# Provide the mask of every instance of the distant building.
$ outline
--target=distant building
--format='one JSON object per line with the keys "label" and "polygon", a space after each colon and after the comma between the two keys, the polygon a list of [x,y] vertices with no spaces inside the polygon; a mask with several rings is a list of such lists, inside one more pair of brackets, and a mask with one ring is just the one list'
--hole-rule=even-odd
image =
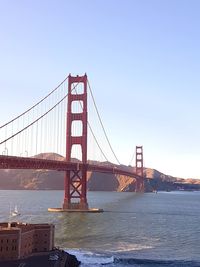
{"label": "distant building", "polygon": [[0,260],[8,260],[21,259],[29,256],[39,252],[51,251],[54,246],[54,225],[50,224],[27,224],[15,222],[9,223],[0,223]]}

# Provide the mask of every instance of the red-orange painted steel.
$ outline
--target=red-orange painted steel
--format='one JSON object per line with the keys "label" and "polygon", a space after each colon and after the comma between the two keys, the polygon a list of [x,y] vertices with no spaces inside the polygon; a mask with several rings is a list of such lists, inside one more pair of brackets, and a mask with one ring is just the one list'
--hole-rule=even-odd
{"label": "red-orange painted steel", "polygon": [[[63,209],[70,209],[75,207],[79,209],[88,209],[87,196],[86,197],[87,190],[87,171],[93,171],[97,172],[119,174],[134,178],[136,179],[136,192],[144,192],[144,182],[143,159],[143,150],[142,146],[136,146],[136,173],[125,171],[116,166],[95,165],[87,164],[87,75],[73,77],[69,74],[68,79],[68,102],[66,136],[66,161],[59,161],[42,159],[23,157],[19,157],[0,155],[0,169],[45,169],[61,171],[65,171],[64,186],[64,196]],[[81,145],[82,155],[82,163],[77,163],[71,162],[71,156],[72,146],[76,144]],[[83,130],[81,136],[72,136],[72,122],[77,120],[82,122]],[[83,113],[72,113],[72,101],[81,101],[83,106]],[[72,87],[74,84],[83,83],[83,93],[79,94],[75,94]]]}
{"label": "red-orange painted steel", "polygon": [[119,174],[134,178],[138,180],[142,177],[138,175],[130,171],[130,172],[115,166],[115,165],[111,166],[99,165],[88,164],[86,165],[82,163],[74,163],[65,161],[61,161],[42,159],[33,158],[25,157],[20,157],[10,156],[0,155],[0,169],[45,169],[61,171],[82,171],[85,165],[88,172],[89,171],[93,171],[103,173],[108,173]]}
{"label": "red-orange painted steel", "polygon": [[[64,189],[65,191],[64,196],[63,209],[69,209],[72,208],[73,210],[75,205],[78,209],[87,209],[88,207],[87,199],[86,195],[87,185],[87,76],[86,74],[83,76],[78,76],[72,77],[74,76],[69,75],[68,80],[68,100],[67,119],[66,142],[66,161],[71,163],[71,158],[72,146],[77,144],[81,146],[82,156],[82,170],[73,169],[65,171],[65,178]],[[81,121],[83,130],[81,136],[72,136],[72,121]],[[83,110],[81,113],[73,113],[72,109],[72,105],[73,101],[81,101]],[[83,93],[79,93],[73,90],[73,86],[78,83],[83,84]]]}
{"label": "red-orange painted steel", "polygon": [[143,147],[141,146],[136,146],[136,173],[139,177],[140,175],[140,179],[137,179],[136,182],[136,190],[134,191],[139,192],[144,192],[144,174],[143,157]]}

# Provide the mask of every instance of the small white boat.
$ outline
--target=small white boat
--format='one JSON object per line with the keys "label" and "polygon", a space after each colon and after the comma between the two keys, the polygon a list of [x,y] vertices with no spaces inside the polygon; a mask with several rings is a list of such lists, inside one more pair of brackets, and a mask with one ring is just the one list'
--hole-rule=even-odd
{"label": "small white boat", "polygon": [[11,212],[11,215],[14,217],[21,215],[20,214],[17,208],[17,207],[16,205],[14,211]]}

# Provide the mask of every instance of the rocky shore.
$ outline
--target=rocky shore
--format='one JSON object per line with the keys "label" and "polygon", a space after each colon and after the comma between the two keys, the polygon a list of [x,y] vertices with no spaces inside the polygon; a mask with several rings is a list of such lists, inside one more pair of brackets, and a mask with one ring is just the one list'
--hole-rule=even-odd
{"label": "rocky shore", "polygon": [[56,249],[49,252],[42,253],[28,257],[28,258],[18,260],[2,261],[0,262],[0,266],[5,267],[76,267],[80,266],[80,262],[74,255],[70,254],[63,250],[57,249]]}

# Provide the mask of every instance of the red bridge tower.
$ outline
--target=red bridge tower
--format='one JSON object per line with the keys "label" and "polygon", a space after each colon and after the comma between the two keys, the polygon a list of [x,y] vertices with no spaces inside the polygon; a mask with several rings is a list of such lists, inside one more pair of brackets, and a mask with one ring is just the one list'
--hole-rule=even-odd
{"label": "red bridge tower", "polygon": [[135,191],[138,192],[144,192],[144,177],[143,160],[143,147],[141,146],[136,146],[136,174],[142,177],[138,180],[137,178],[136,183],[136,187]]}
{"label": "red bridge tower", "polygon": [[[72,145],[81,145],[83,169],[69,170],[65,172],[64,189],[65,193],[64,194],[63,210],[70,209],[88,210],[88,205],[86,196],[87,184],[87,76],[86,74],[83,76],[79,76],[73,77],[69,74],[68,81],[68,100],[67,119],[66,142],[66,161],[71,162]],[[72,121],[82,121],[82,136],[72,136]],[[80,101],[83,111],[80,113],[72,113],[72,103],[75,101]],[[73,92],[73,89],[76,83],[83,83],[83,93],[78,94],[75,89]]]}

